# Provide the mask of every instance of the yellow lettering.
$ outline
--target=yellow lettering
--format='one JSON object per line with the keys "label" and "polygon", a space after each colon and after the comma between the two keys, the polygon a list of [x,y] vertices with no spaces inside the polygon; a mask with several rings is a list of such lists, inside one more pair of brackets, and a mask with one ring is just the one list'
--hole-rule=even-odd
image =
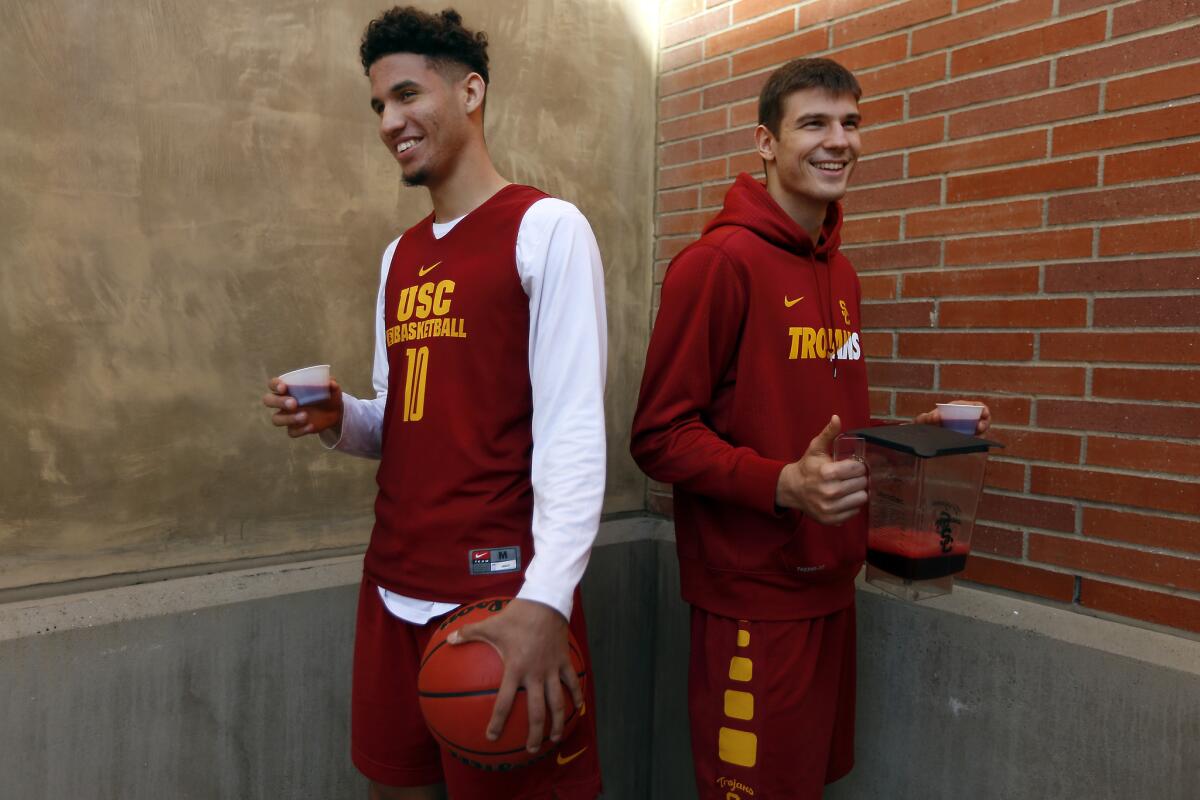
{"label": "yellow lettering", "polygon": [[794,360],[798,358],[801,334],[803,329],[799,327],[789,327],[788,332],[791,342],[788,359]]}
{"label": "yellow lettering", "polygon": [[416,315],[418,319],[425,319],[429,316],[432,304],[434,284],[430,282],[421,285],[417,293]]}
{"label": "yellow lettering", "polygon": [[814,358],[815,331],[811,328],[805,326],[802,331],[802,345],[800,359],[809,359]]}
{"label": "yellow lettering", "polygon": [[826,333],[826,329],[822,328],[816,331],[816,336],[815,347],[817,356],[822,359],[827,358]]}
{"label": "yellow lettering", "polygon": [[416,287],[408,287],[401,291],[397,312],[397,321],[404,322],[412,315],[416,292]]}
{"label": "yellow lettering", "polygon": [[443,316],[449,313],[451,302],[447,297],[454,292],[455,284],[453,280],[443,280],[438,283],[433,303],[433,311],[435,315]]}
{"label": "yellow lettering", "polygon": [[852,324],[848,314],[848,310],[846,304],[844,300],[839,300],[839,305],[845,322],[848,326]]}

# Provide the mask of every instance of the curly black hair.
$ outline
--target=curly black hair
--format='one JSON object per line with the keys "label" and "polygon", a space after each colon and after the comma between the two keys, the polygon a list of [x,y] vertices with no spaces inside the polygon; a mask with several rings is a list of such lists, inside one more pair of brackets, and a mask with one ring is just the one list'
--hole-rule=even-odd
{"label": "curly black hair", "polygon": [[412,53],[426,56],[436,67],[444,69],[452,65],[480,74],[486,85],[489,81],[487,46],[488,40],[484,32],[472,32],[463,26],[461,15],[453,9],[446,9],[436,14],[425,12],[410,6],[403,7],[395,6],[367,24],[360,46],[360,56],[365,73],[380,58],[395,53]]}

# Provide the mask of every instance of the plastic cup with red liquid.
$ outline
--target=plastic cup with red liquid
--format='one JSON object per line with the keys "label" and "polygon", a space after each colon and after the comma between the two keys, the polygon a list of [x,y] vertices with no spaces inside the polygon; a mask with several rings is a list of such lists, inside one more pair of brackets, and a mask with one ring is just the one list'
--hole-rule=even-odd
{"label": "plastic cup with red liquid", "polygon": [[941,421],[941,426],[968,435],[975,435],[979,419],[981,418],[983,408],[981,405],[961,403],[936,403]]}
{"label": "plastic cup with red liquid", "polygon": [[287,386],[288,394],[296,399],[298,405],[302,406],[315,404],[330,398],[330,368],[328,364],[311,366],[289,372],[279,376],[280,380]]}

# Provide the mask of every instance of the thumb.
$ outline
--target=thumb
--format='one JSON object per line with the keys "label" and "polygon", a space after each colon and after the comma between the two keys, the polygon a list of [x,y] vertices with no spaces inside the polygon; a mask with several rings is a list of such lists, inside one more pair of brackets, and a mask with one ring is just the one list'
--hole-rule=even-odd
{"label": "thumb", "polygon": [[452,645],[457,645],[472,641],[485,641],[491,643],[490,639],[487,635],[486,628],[483,628],[482,623],[471,623],[463,626],[457,630],[450,633],[447,637],[447,642]]}
{"label": "thumb", "polygon": [[841,432],[841,424],[840,419],[836,414],[831,416],[829,423],[824,428],[810,443],[806,455],[823,455],[827,456],[832,452],[833,442]]}

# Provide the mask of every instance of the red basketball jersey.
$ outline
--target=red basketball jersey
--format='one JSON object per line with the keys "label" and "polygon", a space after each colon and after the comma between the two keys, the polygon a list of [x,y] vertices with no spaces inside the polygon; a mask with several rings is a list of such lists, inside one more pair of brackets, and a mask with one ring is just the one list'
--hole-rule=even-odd
{"label": "red basketball jersey", "polygon": [[469,214],[440,239],[433,237],[432,214],[403,234],[394,253],[385,287],[384,322],[389,370],[389,384],[382,431],[382,460],[377,475],[376,520],[365,562],[365,572],[381,586],[409,596],[455,603],[518,592],[532,550],[532,393],[528,366],[529,302],[520,282],[515,254],[518,229],[528,207],[548,195],[529,186],[509,185]]}

